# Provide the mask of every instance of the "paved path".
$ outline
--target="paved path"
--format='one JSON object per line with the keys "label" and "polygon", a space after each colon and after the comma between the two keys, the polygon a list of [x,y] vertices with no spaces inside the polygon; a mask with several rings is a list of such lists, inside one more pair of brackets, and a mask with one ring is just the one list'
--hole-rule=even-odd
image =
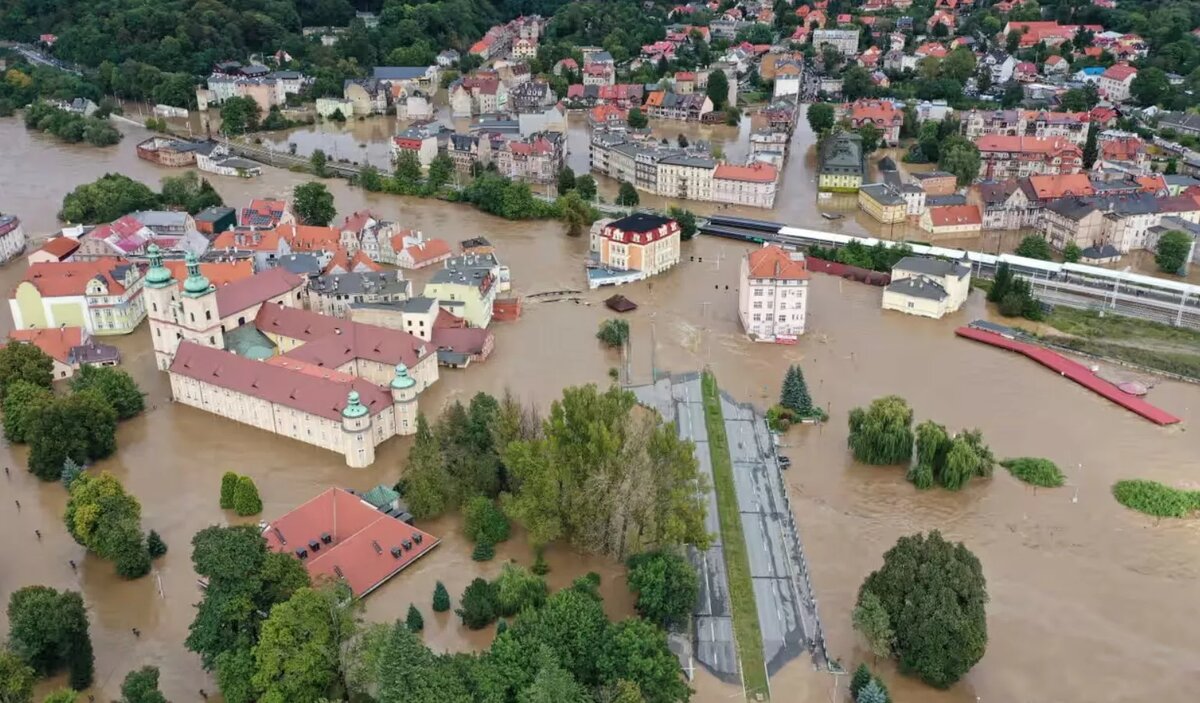
{"label": "paved path", "polygon": [[735,484],[750,564],[768,674],[774,674],[788,662],[806,651],[812,651],[814,664],[822,668],[827,664],[823,638],[807,572],[807,566],[777,460],[774,441],[763,418],[749,404],[737,404],[727,394],[721,393],[722,410],[731,454]]}
{"label": "paved path", "polygon": [[[694,628],[691,644],[695,659],[721,680],[731,683],[740,683],[740,669],[733,635],[731,610],[715,493],[710,489],[707,496],[706,531],[713,536],[713,542],[707,550],[689,549],[689,556],[700,578],[700,591],[694,611]],[[676,423],[680,437],[695,442],[695,452],[701,473],[708,477],[710,488],[713,483],[707,433],[704,416],[699,373],[659,379],[654,385],[635,387],[631,389],[642,404],[656,408],[665,419]],[[689,661],[683,661],[686,671]]]}

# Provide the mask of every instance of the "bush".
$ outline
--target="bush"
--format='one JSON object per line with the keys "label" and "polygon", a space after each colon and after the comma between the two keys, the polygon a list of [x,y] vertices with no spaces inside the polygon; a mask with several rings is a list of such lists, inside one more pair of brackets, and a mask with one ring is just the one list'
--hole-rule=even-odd
{"label": "bush", "polygon": [[530,571],[539,576],[546,576],[550,571],[550,566],[544,557],[544,553],[539,549],[536,554],[534,563]]}
{"label": "bush", "polygon": [[469,500],[464,508],[464,532],[476,544],[487,543],[493,545],[508,540],[510,533],[510,525],[508,519],[492,500],[484,496],[478,496]]}
{"label": "bush", "polygon": [[166,554],[169,549],[157,531],[151,530],[148,535],[147,540],[147,549],[149,554],[152,559],[158,558]]}
{"label": "bush", "polygon": [[249,476],[239,476],[233,498],[233,507],[238,516],[249,516],[261,513],[263,506],[255,484]]}
{"label": "bush", "polygon": [[131,580],[139,578],[149,573],[151,566],[151,557],[145,541],[140,532],[130,531],[125,540],[117,549],[115,556],[116,570],[120,577]]}
{"label": "bush", "polygon": [[619,319],[610,319],[602,322],[596,336],[604,345],[610,348],[614,348],[623,346],[629,338],[629,326],[627,321]]}
{"label": "bush", "polygon": [[451,605],[449,595],[447,590],[442,582],[438,581],[435,587],[432,603],[432,610],[435,612],[445,612],[449,610]]}
{"label": "bush", "polygon": [[238,486],[239,477],[236,473],[230,472],[226,472],[222,477],[220,492],[220,509],[230,510],[234,508],[234,496]]}
{"label": "bush", "polygon": [[548,588],[544,579],[521,566],[511,562],[504,565],[501,573],[496,581],[498,613],[503,616],[515,616],[523,610],[540,608],[546,601],[548,594]]}
{"label": "bush", "polygon": [[1176,489],[1154,481],[1136,479],[1118,481],[1112,488],[1113,495],[1121,505],[1145,514],[1158,517],[1187,518],[1200,510],[1200,491]]}
{"label": "bush", "polygon": [[1058,467],[1052,462],[1043,458],[1021,457],[1004,460],[1000,463],[1016,478],[1026,483],[1043,487],[1058,487],[1064,484],[1064,476]]}
{"label": "bush", "polygon": [[415,633],[422,631],[424,626],[423,617],[417,608],[411,603],[406,616],[406,625],[408,629]]}
{"label": "bush", "polygon": [[498,615],[498,609],[496,587],[482,578],[475,578],[464,591],[461,600],[461,607],[455,611],[460,617],[464,625],[470,629],[475,630],[482,629],[495,621]]}

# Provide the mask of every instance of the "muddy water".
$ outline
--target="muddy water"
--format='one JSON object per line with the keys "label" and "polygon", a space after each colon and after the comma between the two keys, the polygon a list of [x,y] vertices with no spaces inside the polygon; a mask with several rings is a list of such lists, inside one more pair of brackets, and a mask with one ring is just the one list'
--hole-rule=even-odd
{"label": "muddy water", "polygon": [[[886,671],[895,700],[967,703],[971,701],[1188,701],[1200,673],[1200,637],[1195,584],[1200,572],[1200,522],[1152,521],[1120,508],[1108,493],[1118,478],[1141,477],[1200,488],[1200,438],[1189,429],[1200,420],[1200,390],[1187,384],[1161,383],[1151,399],[1185,419],[1180,427],[1160,429],[1019,358],[953,338],[952,327],[988,312],[977,297],[954,317],[936,323],[879,311],[879,290],[817,275],[812,282],[809,331],[800,344],[787,348],[748,344],[737,331],[736,268],[743,246],[705,238],[684,246],[684,264],[664,276],[621,290],[643,307],[631,314],[633,378],[642,381],[658,370],[687,371],[708,363],[732,395],[764,406],[773,398],[787,363],[803,362],[815,400],[828,407],[834,420],[825,427],[796,429],[786,439],[794,463],[786,478],[801,529],[830,652],[849,669],[868,656],[850,629],[849,615],[858,586],[899,535],[935,528],[969,545],[982,560],[991,595],[989,652],[961,684],[941,693]],[[22,585],[37,583],[82,589],[91,611],[101,698],[115,695],[124,672],[147,663],[162,666],[164,691],[173,700],[191,700],[198,688],[216,688],[181,644],[198,594],[188,560],[188,540],[197,529],[229,518],[215,508],[219,475],[229,469],[251,474],[262,488],[266,518],[273,518],[330,484],[366,488],[399,475],[407,444],[393,440],[369,470],[347,470],[335,456],[166,403],[167,384],[154,368],[144,331],[119,341],[128,367],[150,395],[151,412],[121,427],[119,456],[105,463],[143,503],[145,524],[162,532],[173,550],[157,566],[157,577],[126,584],[113,578],[109,565],[85,557],[60,526],[63,491],[24,474],[24,449],[6,448],[0,461],[17,469],[3,491],[23,503],[19,514],[10,500],[0,501],[6,567],[0,574],[0,600]],[[898,470],[856,465],[845,452],[847,410],[886,392],[907,396],[920,419],[933,418],[953,428],[980,426],[998,456],[1043,455],[1064,466],[1074,487],[1033,491],[1001,472],[956,494],[914,491]],[[496,326],[496,351],[486,364],[446,373],[422,400],[427,410],[478,391],[500,392],[506,387],[543,406],[566,385],[607,381],[607,370],[622,361],[596,345],[593,330],[611,314],[600,305],[608,291],[581,293],[576,301],[528,304],[521,322]],[[584,288],[581,264],[587,243],[565,237],[558,223],[508,223],[461,207],[352,191],[339,181],[328,181],[342,214],[364,207],[450,241],[484,233],[496,244],[519,293]],[[136,159],[133,133],[116,149],[69,147],[27,133],[15,120],[0,120],[0,142],[9,161],[28,166],[0,173],[0,210],[19,213],[31,234],[50,232],[63,193],[110,170],[152,183],[173,172]],[[438,578],[456,595],[470,578],[500,567],[472,563],[451,518],[427,526],[445,541],[436,551],[367,600],[367,616],[374,621],[401,616],[411,600],[425,605]],[[611,614],[628,613],[629,603],[616,565],[556,550],[551,553],[555,586],[586,570],[601,572]],[[775,700],[814,702],[830,699],[834,680],[800,660],[772,679]],[[259,195],[286,195],[302,177],[274,169],[257,182],[216,179],[214,184],[231,204]],[[454,650],[486,646],[491,633],[464,633],[447,618],[427,617],[427,639],[434,647]],[[824,227],[814,208],[791,204],[807,197],[789,174],[782,202],[797,225]],[[700,673],[697,701],[729,700],[740,692]],[[21,276],[21,263],[0,271],[5,289]],[[529,561],[519,537],[500,553]],[[73,574],[66,560],[81,562]]]}

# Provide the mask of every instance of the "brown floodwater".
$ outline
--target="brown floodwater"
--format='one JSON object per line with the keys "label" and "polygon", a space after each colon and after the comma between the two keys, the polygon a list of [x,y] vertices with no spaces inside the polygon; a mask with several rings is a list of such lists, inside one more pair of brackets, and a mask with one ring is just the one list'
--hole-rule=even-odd
{"label": "brown floodwater", "polygon": [[[878,289],[817,275],[812,278],[808,334],[792,348],[750,344],[735,322],[737,264],[745,246],[706,237],[684,245],[683,264],[661,277],[621,289],[642,307],[631,315],[633,381],[647,381],[652,369],[683,372],[709,364],[732,396],[764,406],[773,400],[787,364],[803,363],[814,398],[832,413],[830,424],[794,429],[784,440],[794,464],[785,477],[801,531],[829,650],[848,669],[870,657],[849,625],[857,587],[899,535],[937,528],[978,554],[990,587],[988,653],[961,683],[942,693],[881,667],[897,701],[1190,701],[1200,676],[1200,601],[1195,597],[1200,568],[1200,521],[1156,521],[1123,509],[1109,495],[1114,480],[1137,477],[1200,488],[1200,436],[1189,430],[1200,418],[1200,388],[1172,381],[1156,384],[1150,400],[1184,418],[1175,428],[1157,427],[1021,358],[953,337],[954,326],[990,313],[976,292],[964,310],[939,322],[881,312]],[[149,412],[120,426],[118,454],[100,466],[114,472],[143,503],[144,525],[160,531],[172,549],[149,578],[126,583],[72,542],[60,523],[65,493],[24,473],[25,449],[5,447],[0,461],[15,468],[0,502],[1,601],[18,587],[38,583],[81,590],[89,607],[97,658],[97,699],[114,697],[125,672],[146,664],[161,666],[167,698],[187,701],[216,686],[182,645],[198,594],[187,542],[199,528],[231,519],[216,508],[219,476],[228,469],[251,475],[261,487],[265,519],[272,519],[331,484],[365,489],[400,475],[408,443],[397,439],[381,448],[375,466],[348,470],[337,456],[168,403],[166,378],[155,370],[144,330],[119,340],[127,367],[149,393]],[[585,292],[562,302],[528,302],[520,322],[495,325],[496,351],[486,363],[447,372],[421,400],[427,412],[480,390],[499,394],[506,388],[543,408],[569,384],[608,383],[608,369],[622,363],[593,340],[597,324],[612,315],[600,303],[611,291]],[[1002,471],[957,493],[913,490],[900,469],[858,466],[845,451],[847,410],[889,392],[907,397],[920,420],[932,418],[952,428],[981,427],[997,456],[1046,456],[1069,474],[1069,487],[1033,491]],[[582,288],[586,240],[568,238],[556,222],[506,222],[461,206],[361,192],[327,180],[341,215],[364,207],[450,241],[483,234],[495,243],[519,294]],[[136,159],[132,146],[144,132],[129,128],[124,144],[107,150],[65,145],[0,119],[0,142],[11,168],[0,174],[0,210],[19,214],[32,237],[53,231],[62,196],[76,185],[115,170],[152,184],[174,171]],[[434,581],[442,579],[455,597],[475,575],[495,573],[504,557],[529,562],[530,551],[518,534],[488,565],[473,563],[453,517],[423,526],[444,540],[436,550],[367,599],[367,619],[384,621],[402,616],[411,601],[427,609]],[[622,616],[632,609],[618,564],[557,548],[549,553],[555,587],[590,569],[601,573],[609,615]],[[829,701],[835,680],[799,658],[771,679],[776,701]],[[304,176],[272,169],[260,180],[212,179],[228,203],[256,196],[286,196]],[[813,228],[825,227],[803,178],[789,166],[778,218]],[[448,616],[426,617],[426,639],[435,649],[456,651],[487,646],[491,632],[467,633]],[[731,701],[741,690],[697,673],[697,701]],[[23,262],[0,269],[5,290],[21,277]],[[833,227],[855,226],[850,216]]]}

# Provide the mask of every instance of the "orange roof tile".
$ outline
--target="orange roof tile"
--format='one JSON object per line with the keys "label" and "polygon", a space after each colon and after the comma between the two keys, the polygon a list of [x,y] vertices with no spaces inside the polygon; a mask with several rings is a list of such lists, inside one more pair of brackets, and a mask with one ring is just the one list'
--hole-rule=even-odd
{"label": "orange roof tile", "polygon": [[748,254],[748,277],[754,279],[808,280],[809,276],[806,263],[803,258],[793,259],[790,255],[777,245],[769,245]]}
{"label": "orange roof tile", "polygon": [[61,261],[75,252],[80,246],[78,240],[69,237],[60,236],[47,239],[38,250],[50,254]]}
{"label": "orange roof tile", "polygon": [[774,182],[778,174],[777,167],[764,162],[756,162],[752,164],[744,165],[720,164],[716,166],[713,178],[720,179],[764,183]]}
{"label": "orange roof tile", "polygon": [[50,357],[65,364],[70,364],[70,349],[82,345],[82,329],[78,327],[64,327],[66,328],[13,330],[9,336],[10,340],[35,345]]}
{"label": "orange roof tile", "polygon": [[982,225],[982,220],[978,205],[957,205],[955,206],[944,206],[928,208],[933,226]]}
{"label": "orange roof tile", "polygon": [[1046,175],[1032,175],[1027,178],[1038,199],[1043,200],[1060,198],[1070,195],[1078,196],[1091,195],[1096,193],[1087,174],[1078,174]]}
{"label": "orange roof tile", "polygon": [[127,268],[133,265],[125,260],[112,258],[89,262],[43,262],[31,264],[26,271],[21,281],[31,283],[43,297],[84,296],[88,282],[100,277],[106,283],[110,295],[121,295],[125,290],[124,284],[113,276],[114,269],[121,267]]}
{"label": "orange roof tile", "polygon": [[414,244],[404,248],[404,250],[417,265],[444,257],[449,256],[452,252],[450,245],[444,240],[435,238],[426,240],[420,244]]}
{"label": "orange roof tile", "polygon": [[[207,262],[200,262],[200,271],[213,285],[219,288],[232,282],[254,276],[253,262],[250,258],[237,261]],[[182,260],[168,260],[163,262],[165,266],[180,285],[187,276],[186,267],[186,262]]]}

